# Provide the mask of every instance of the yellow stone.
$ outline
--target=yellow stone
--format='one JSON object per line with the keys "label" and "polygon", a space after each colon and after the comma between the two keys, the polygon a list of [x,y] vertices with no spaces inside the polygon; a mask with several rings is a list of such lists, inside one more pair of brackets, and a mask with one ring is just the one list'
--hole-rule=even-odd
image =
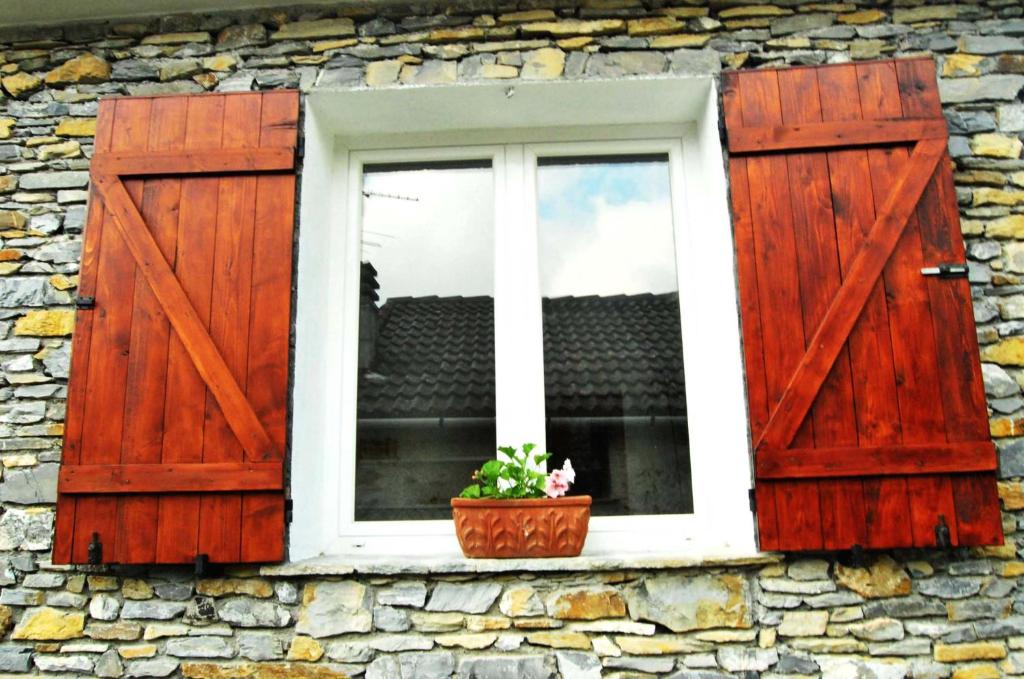
{"label": "yellow stone", "polygon": [[999,496],[1003,502],[1004,509],[1009,510],[1015,510],[1024,509],[1024,482],[1005,481],[1001,481],[997,483]]}
{"label": "yellow stone", "polygon": [[508,629],[513,625],[511,620],[503,616],[491,615],[493,616],[477,615],[466,617],[466,628],[471,632],[478,632]]}
{"label": "yellow stone", "polygon": [[559,592],[549,598],[547,605],[549,613],[556,619],[591,620],[614,617],[623,617],[626,613],[625,601],[616,589],[592,589],[591,588]]}
{"label": "yellow stone", "polygon": [[28,453],[23,454],[9,455],[4,457],[2,460],[3,467],[8,468],[35,466],[38,462],[38,458],[35,454]]}
{"label": "yellow stone", "polygon": [[157,652],[157,647],[153,644],[135,644],[137,645],[122,646],[117,649],[120,656],[125,659],[143,658],[147,658],[155,656]]}
{"label": "yellow stone", "polygon": [[974,135],[970,141],[970,146],[973,153],[977,155],[992,157],[1016,159],[1020,157],[1024,144],[1017,136],[1004,135],[996,133],[985,133]]}
{"label": "yellow stone", "polygon": [[936,661],[949,663],[976,660],[986,660],[1001,659],[1007,657],[1007,650],[1003,642],[973,642],[969,643],[953,644],[935,643],[933,654]]}
{"label": "yellow stone", "polygon": [[268,598],[274,595],[273,586],[269,581],[258,578],[220,578],[214,579],[200,580],[196,586],[196,593],[204,595],[218,597],[235,594],[252,596],[259,598]]}
{"label": "yellow stone", "polygon": [[1002,365],[1011,366],[1024,366],[1024,337],[1010,337],[997,343],[983,347],[981,351],[981,357],[983,361],[992,362]]}
{"label": "yellow stone", "polygon": [[724,22],[725,27],[730,30],[736,30],[752,28],[765,28],[769,27],[771,23],[771,19],[765,18],[755,18],[751,19],[729,20]]}
{"label": "yellow stone", "polygon": [[69,336],[74,328],[74,311],[61,309],[59,310],[46,310],[30,311],[15,322],[15,335],[26,336]]}
{"label": "yellow stone", "polygon": [[719,18],[724,19],[743,17],[756,17],[791,15],[793,11],[772,5],[750,5],[745,6],[735,7],[722,10],[719,14]]}
{"label": "yellow stone", "polygon": [[523,79],[554,79],[560,77],[563,73],[565,61],[565,53],[557,48],[542,48],[526,54],[523,66],[520,74]]}
{"label": "yellow stone", "polygon": [[1009,179],[1010,183],[1016,186],[1024,187],[1024,171],[1020,171],[1009,174]]}
{"label": "yellow stone", "polygon": [[497,639],[497,634],[490,632],[485,632],[481,633],[459,633],[438,635],[435,639],[436,643],[444,647],[458,647],[466,649],[475,650],[483,649],[491,646]]}
{"label": "yellow stone", "polygon": [[652,17],[633,20],[628,21],[627,26],[628,34],[635,37],[641,37],[673,33],[681,30],[685,27],[683,23],[672,17]]}
{"label": "yellow stone", "polygon": [[591,644],[589,636],[581,632],[563,631],[543,631],[541,632],[535,632],[527,635],[527,641],[531,644],[556,648],[590,650]]}
{"label": "yellow stone", "polygon": [[446,28],[433,30],[429,33],[428,40],[434,42],[468,41],[481,39],[485,36],[485,32],[483,28],[475,27],[462,27],[458,28]]}
{"label": "yellow stone", "polygon": [[181,665],[182,675],[188,679],[350,679],[350,674],[324,665],[284,663],[247,663],[225,664],[188,662]]}
{"label": "yellow stone", "polygon": [[208,70],[222,72],[231,70],[237,64],[237,60],[233,55],[227,54],[221,54],[219,55],[205,58],[202,63],[204,68]]}
{"label": "yellow stone", "polygon": [[622,651],[628,654],[641,655],[659,655],[692,652],[708,645],[703,643],[681,637],[671,636],[640,637],[636,636],[616,636],[615,641]]}
{"label": "yellow stone", "polygon": [[13,623],[13,610],[9,607],[5,605],[0,605],[0,637],[5,636],[10,629]]}
{"label": "yellow stone", "polygon": [[566,37],[576,35],[604,35],[623,31],[626,26],[624,21],[619,19],[604,19],[600,20],[576,20],[533,22],[524,24],[520,27],[524,36],[547,35]]}
{"label": "yellow stone", "polygon": [[212,89],[219,81],[216,75],[212,73],[200,73],[192,76],[192,80],[207,90]]}
{"label": "yellow stone", "polygon": [[976,556],[988,558],[988,557],[1005,560],[1010,560],[1016,558],[1016,546],[1013,541],[1009,541],[1002,545],[972,548],[972,553]]}
{"label": "yellow stone", "polygon": [[765,628],[760,630],[758,637],[758,646],[763,649],[771,648],[775,646],[777,638],[777,630],[774,628]]}
{"label": "yellow stone", "polygon": [[678,18],[694,18],[707,16],[709,12],[708,8],[704,7],[668,7],[657,10],[658,13],[668,16],[672,16]]}
{"label": "yellow stone", "polygon": [[61,423],[47,425],[46,431],[48,435],[53,436],[62,436],[64,433],[64,425]]}
{"label": "yellow stone", "polygon": [[1020,204],[1024,204],[1024,191],[1014,190],[1010,190],[982,187],[973,190],[973,206],[987,205],[991,204],[1012,206]]}
{"label": "yellow stone", "polygon": [[753,629],[747,630],[710,630],[697,633],[694,637],[699,640],[719,644],[726,643],[749,642],[754,640],[758,635],[757,630]]}
{"label": "yellow stone", "polygon": [[522,618],[514,620],[514,626],[518,629],[555,629],[563,627],[564,623],[560,620],[543,617],[538,617],[534,618]]}
{"label": "yellow stone", "polygon": [[677,35],[662,36],[653,38],[650,44],[651,48],[656,49],[670,49],[690,47],[702,47],[713,37],[709,34],[681,34]]}
{"label": "yellow stone", "polygon": [[803,37],[793,37],[791,38],[783,38],[770,40],[766,43],[768,47],[783,49],[804,49],[809,48],[811,44],[809,38]]}
{"label": "yellow stone", "polygon": [[996,171],[974,170],[968,170],[955,173],[954,177],[956,184],[980,184],[1001,187],[1006,183],[1006,175],[1002,172]]}
{"label": "yellow stone", "polygon": [[995,665],[986,663],[957,668],[951,676],[951,679],[999,679],[1003,676]]}
{"label": "yellow stone", "polygon": [[290,22],[281,26],[279,30],[270,35],[270,39],[275,40],[307,39],[347,37],[355,35],[354,21],[350,18],[338,18],[336,19],[326,19]]}
{"label": "yellow stone", "polygon": [[88,575],[87,580],[89,589],[94,592],[101,591],[113,591],[119,589],[119,582],[116,577],[99,575]]}
{"label": "yellow stone", "polygon": [[9,210],[0,210],[0,228],[9,229],[21,229],[27,224],[27,218],[22,212]]}
{"label": "yellow stone", "polygon": [[130,578],[124,580],[122,587],[122,595],[127,599],[140,600],[144,600],[152,598],[154,593],[152,588],[146,581],[139,579]]}
{"label": "yellow stone", "polygon": [[593,37],[581,36],[580,37],[566,38],[555,41],[558,47],[565,50],[574,50],[582,48],[593,43],[594,41]]}
{"label": "yellow stone", "polygon": [[23,253],[19,250],[15,249],[0,249],[0,261],[11,261],[20,259],[23,257]]}
{"label": "yellow stone", "polygon": [[482,64],[480,74],[483,78],[492,79],[508,79],[517,77],[519,72],[517,68],[513,66],[498,64]]}
{"label": "yellow stone", "polygon": [[[360,42],[355,38],[348,38],[344,39],[339,39],[319,41],[312,43],[312,51],[318,53],[333,49],[337,49],[354,46]],[[425,38],[427,34],[425,32],[422,37]]]}
{"label": "yellow stone", "polygon": [[321,644],[317,640],[307,636],[298,636],[292,639],[287,655],[287,660],[293,660],[315,662],[321,658],[324,654],[324,650]]}
{"label": "yellow stone", "polygon": [[383,61],[374,61],[367,65],[365,78],[368,85],[372,87],[382,86],[396,83],[403,64],[400,60],[385,60]]}
{"label": "yellow stone", "polygon": [[106,82],[111,74],[111,66],[107,61],[91,53],[86,53],[69,60],[49,72],[45,77],[46,84],[53,85],[81,83],[86,84]]}
{"label": "yellow stone", "polygon": [[1018,561],[1013,561],[998,565],[997,569],[1002,577],[1017,577],[1024,576],[1024,562]]}
{"label": "yellow stone", "polygon": [[70,140],[65,142],[56,144],[42,146],[37,150],[37,159],[44,161],[56,158],[73,158],[81,156],[81,148],[78,141]]}
{"label": "yellow stone", "polygon": [[179,623],[154,623],[146,626],[143,636],[144,639],[148,641],[162,638],[186,636],[189,631],[189,627]]}
{"label": "yellow stone", "polygon": [[880,21],[886,18],[885,14],[882,10],[869,9],[841,15],[836,18],[841,23],[859,25],[873,23]]}
{"label": "yellow stone", "polygon": [[0,82],[5,90],[13,97],[18,98],[24,95],[30,94],[44,85],[42,79],[36,76],[25,73],[16,73],[14,74],[0,78]]}
{"label": "yellow stone", "polygon": [[153,45],[168,45],[199,42],[208,42],[211,35],[207,32],[181,32],[179,33],[172,33],[152,35],[143,38],[142,44]]}
{"label": "yellow stone", "polygon": [[13,191],[17,186],[17,178],[12,175],[2,175],[0,178],[0,193],[7,193]]}
{"label": "yellow stone", "polygon": [[520,23],[554,20],[557,18],[555,14],[552,10],[544,9],[538,9],[536,10],[530,10],[507,13],[499,15],[498,21],[502,23]]}
{"label": "yellow stone", "polygon": [[883,598],[897,596],[908,596],[911,591],[911,581],[905,570],[889,556],[881,556],[868,568],[853,568],[837,564],[835,574],[838,583],[866,598]]}
{"label": "yellow stone", "polygon": [[0,139],[7,139],[11,137],[11,131],[17,121],[13,118],[0,118]]}
{"label": "yellow stone", "polygon": [[1024,433],[1024,418],[1018,418],[1003,417],[999,418],[992,418],[989,423],[990,435],[994,438],[1005,438],[1014,436]]}
{"label": "yellow stone", "polygon": [[42,137],[33,137],[25,140],[25,145],[29,147],[34,147],[43,145],[56,143],[62,140],[58,137],[54,136],[44,136]]}
{"label": "yellow stone", "polygon": [[946,77],[971,76],[976,76],[981,74],[978,65],[983,61],[984,57],[957,53],[946,56],[943,62],[942,75]]}
{"label": "yellow stone", "polygon": [[9,275],[17,271],[21,268],[22,264],[20,263],[14,263],[6,262],[4,263],[0,263],[0,276]]}
{"label": "yellow stone", "polygon": [[57,135],[64,136],[90,137],[95,136],[96,130],[96,118],[64,118],[58,125],[55,131]]}
{"label": "yellow stone", "polygon": [[414,611],[409,615],[413,625],[416,630],[426,632],[447,632],[462,628],[465,617],[463,614],[455,612],[434,612]]}
{"label": "yellow stone", "polygon": [[84,635],[85,614],[81,612],[65,612],[51,607],[42,607],[27,610],[14,630],[11,638],[15,640],[62,640],[78,638]]}

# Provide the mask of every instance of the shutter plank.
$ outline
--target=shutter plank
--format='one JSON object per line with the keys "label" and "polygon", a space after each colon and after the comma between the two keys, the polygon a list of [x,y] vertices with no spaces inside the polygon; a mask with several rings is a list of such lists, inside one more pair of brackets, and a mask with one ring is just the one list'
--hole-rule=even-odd
{"label": "shutter plank", "polygon": [[[284,451],[287,437],[287,400],[289,376],[287,366],[279,357],[290,352],[291,318],[274,310],[291,307],[291,271],[293,231],[281,226],[291,224],[295,209],[295,175],[265,175],[257,178],[255,219],[256,239],[253,252],[252,298],[260,302],[252,307],[249,335],[262,341],[250,343],[247,370],[247,396],[278,451]],[[284,558],[284,496],[279,493],[248,493],[242,499],[242,531],[241,558],[246,561],[276,561]],[[259,144],[264,147],[293,146],[297,138],[298,101],[296,97],[278,93],[263,94]]]}
{"label": "shutter plank", "polygon": [[[211,228],[187,228],[191,224],[215,224],[219,181],[211,177],[190,177],[181,180],[181,198],[175,275],[204,326],[209,328],[215,231]],[[180,338],[172,332],[168,357],[168,397],[165,406],[164,463],[194,463],[202,461],[206,387]],[[170,563],[188,562],[198,553],[200,497],[196,495],[171,495],[161,497],[158,527],[158,561]],[[187,99],[185,149],[210,149],[220,147],[224,110],[224,97],[211,96]]]}
{"label": "shutter plank", "polygon": [[[889,120],[867,120],[843,123],[812,121],[788,122],[779,126],[751,127],[741,128],[729,135],[728,148],[731,154],[754,153],[832,148],[844,146],[879,145],[914,141],[925,138],[946,138],[946,123],[941,116],[923,120],[898,120],[898,115]],[[811,69],[791,69],[779,72],[780,79],[786,77],[795,81],[816,81],[816,73]],[[808,112],[817,109],[819,105],[817,100],[807,99]],[[790,94],[783,87],[782,96]]]}
{"label": "shutter plank", "polygon": [[[170,325],[157,299],[142,273],[136,270],[131,343],[127,380],[125,414],[125,431],[122,441],[121,464],[160,463],[162,456],[164,407],[166,392],[167,364]],[[156,497],[137,496],[120,498],[116,562],[125,563],[153,563],[156,556],[156,532],[151,529],[158,519],[159,501]],[[175,261],[181,179],[163,178],[144,181],[142,215],[164,257],[171,265]],[[185,131],[185,101],[179,98],[153,99],[148,148],[156,150],[180,147]]]}

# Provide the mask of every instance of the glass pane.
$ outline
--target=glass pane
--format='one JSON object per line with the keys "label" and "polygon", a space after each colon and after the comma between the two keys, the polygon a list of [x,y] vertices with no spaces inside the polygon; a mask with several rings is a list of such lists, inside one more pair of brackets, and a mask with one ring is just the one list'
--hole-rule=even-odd
{"label": "glass pane", "polygon": [[537,170],[541,285],[543,298],[546,428],[547,446],[556,467],[568,456],[577,470],[575,492],[593,495],[595,515],[691,513],[692,504],[679,303],[667,156],[545,159]]}
{"label": "glass pane", "polygon": [[493,323],[494,235],[493,178],[490,164],[458,164],[366,166],[363,179],[362,276],[359,328],[359,361],[356,492],[355,520],[450,519],[449,499],[469,483],[470,474],[495,448],[495,384]]}

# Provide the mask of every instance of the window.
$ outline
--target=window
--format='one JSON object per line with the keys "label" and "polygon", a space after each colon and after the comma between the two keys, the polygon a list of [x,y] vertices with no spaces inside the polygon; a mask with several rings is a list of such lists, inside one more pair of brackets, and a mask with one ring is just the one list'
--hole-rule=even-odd
{"label": "window", "polygon": [[[523,84],[513,92],[490,85],[422,90],[324,93],[310,95],[301,221],[292,488],[297,510],[291,538],[292,559],[322,553],[457,554],[448,501],[497,445],[540,444],[560,459],[570,456],[578,471],[577,489],[596,498],[585,554],[627,550],[676,550],[696,554],[754,551],[747,495],[749,468],[732,254],[714,97],[708,80],[692,81],[573,83],[554,88]],[[432,110],[429,121],[388,121],[399,94],[405,110]],[[574,106],[591,124],[567,126],[563,119],[575,90]],[[325,201],[308,201],[309,191],[323,192]]]}

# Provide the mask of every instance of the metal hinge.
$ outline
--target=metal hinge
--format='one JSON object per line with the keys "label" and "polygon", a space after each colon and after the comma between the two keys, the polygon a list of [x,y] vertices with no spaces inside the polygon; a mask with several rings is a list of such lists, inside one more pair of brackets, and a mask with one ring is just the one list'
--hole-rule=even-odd
{"label": "metal hinge", "polygon": [[75,299],[75,305],[78,310],[92,310],[95,306],[95,297],[89,296],[77,296]]}
{"label": "metal hinge", "polygon": [[920,273],[925,276],[935,276],[946,279],[951,278],[966,278],[969,272],[967,264],[944,263],[936,266],[921,268]]}
{"label": "metal hinge", "polygon": [[754,488],[750,488],[748,491],[748,499],[750,510],[751,512],[756,513],[756,493]]}
{"label": "metal hinge", "polygon": [[87,549],[87,560],[90,565],[98,565],[102,563],[103,559],[103,549],[101,540],[98,532],[93,532],[90,542]]}
{"label": "metal hinge", "polygon": [[293,500],[289,498],[285,500],[285,521],[290,524],[293,520]]}

